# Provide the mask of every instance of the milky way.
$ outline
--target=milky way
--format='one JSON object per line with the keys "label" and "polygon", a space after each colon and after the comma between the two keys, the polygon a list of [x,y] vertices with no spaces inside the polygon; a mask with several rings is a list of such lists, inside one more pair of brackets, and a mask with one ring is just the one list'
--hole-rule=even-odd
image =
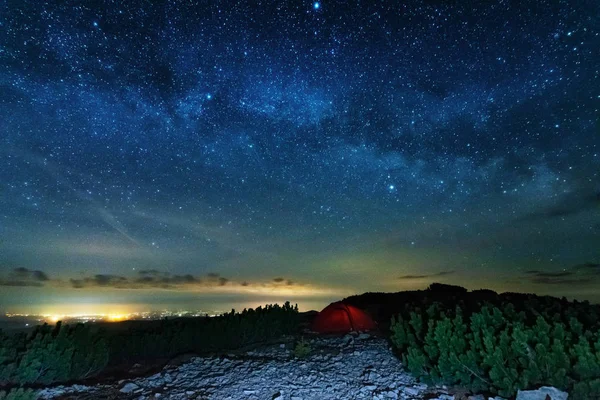
{"label": "milky way", "polygon": [[243,2],[145,1],[72,3],[10,0],[0,5],[0,283],[8,294],[17,286],[33,293],[49,293],[58,302],[61,293],[82,293],[100,288],[163,293],[173,290],[285,290],[313,293],[399,290],[439,281],[500,290],[544,292],[588,297],[600,288],[600,3],[593,1],[466,2],[462,1],[360,2]]}

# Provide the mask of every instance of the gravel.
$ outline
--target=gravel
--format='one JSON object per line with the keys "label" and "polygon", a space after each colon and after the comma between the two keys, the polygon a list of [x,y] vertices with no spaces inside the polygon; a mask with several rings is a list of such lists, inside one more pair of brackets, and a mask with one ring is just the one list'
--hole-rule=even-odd
{"label": "gravel", "polygon": [[394,356],[385,339],[365,334],[329,338],[319,337],[309,340],[311,352],[304,360],[294,357],[292,344],[282,343],[235,355],[206,358],[197,357],[182,365],[165,367],[161,372],[151,376],[96,386],[75,386],[44,389],[39,393],[42,399],[64,398],[83,399],[106,398],[141,399],[256,399],[280,400],[367,399],[435,399],[439,394],[439,399],[453,399],[440,388],[432,388],[418,382],[405,371],[399,359]]}

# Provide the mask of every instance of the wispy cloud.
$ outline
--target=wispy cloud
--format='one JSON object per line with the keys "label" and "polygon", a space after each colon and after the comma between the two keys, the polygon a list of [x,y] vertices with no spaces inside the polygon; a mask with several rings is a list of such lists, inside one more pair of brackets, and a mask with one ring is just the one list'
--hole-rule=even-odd
{"label": "wispy cloud", "polygon": [[70,279],[69,283],[71,287],[77,289],[99,287],[121,289],[139,289],[156,288],[167,289],[188,288],[188,289],[229,287],[230,288],[260,288],[301,287],[306,285],[297,283],[290,279],[278,277],[265,281],[252,282],[246,281],[240,282],[236,282],[222,276],[214,271],[203,276],[197,276],[190,274],[179,275],[152,269],[138,271],[137,275],[130,277],[107,274],[99,274],[77,279]]}
{"label": "wispy cloud", "polygon": [[141,244],[129,233],[124,225],[108,210],[100,203],[89,194],[79,189],[67,178],[67,174],[62,171],[65,169],[58,164],[50,161],[47,159],[29,151],[13,148],[11,153],[17,154],[28,163],[36,166],[49,175],[60,185],[68,189],[80,200],[88,204],[92,211],[105,223],[112,228],[128,241],[138,246]]}
{"label": "wispy cloud", "polygon": [[229,293],[244,293],[261,295],[268,294],[286,294],[303,296],[320,295],[330,295],[336,293],[346,293],[343,290],[300,282],[280,276],[273,278],[236,281],[223,276],[216,272],[212,272],[204,275],[182,274],[173,274],[156,269],[143,269],[132,275],[108,274],[96,274],[75,278],[58,279],[50,277],[42,271],[20,267],[13,269],[4,276],[0,276],[0,286],[27,287],[45,287],[75,290],[110,289],[121,290],[169,290],[194,292]]}
{"label": "wispy cloud", "polygon": [[4,278],[0,277],[0,286],[33,287],[40,287],[50,280],[48,276],[43,272],[39,270],[33,270],[22,267],[17,267],[19,268],[15,268]]}
{"label": "wispy cloud", "polygon": [[570,268],[559,271],[552,271],[530,270],[525,272],[524,278],[534,284],[557,285],[584,284],[595,284],[600,283],[600,263],[590,263],[579,264]]}
{"label": "wispy cloud", "polygon": [[[204,221],[198,214],[192,218],[188,217],[179,216],[164,212],[163,210],[149,209],[142,211],[138,209],[130,214],[134,217],[144,220],[144,224],[153,224],[156,226],[168,226],[172,229],[176,228],[186,233],[218,245],[221,249],[233,254],[239,255],[242,254],[258,255],[272,258],[276,257],[275,253],[257,244],[253,233],[245,231],[239,227],[234,228],[226,224],[211,224]],[[222,219],[230,219],[223,214]]]}
{"label": "wispy cloud", "polygon": [[427,279],[444,276],[452,274],[456,272],[454,270],[451,270],[447,271],[442,271],[435,273],[431,274],[415,275],[404,275],[399,277],[399,279],[404,280],[412,280],[423,279]]}
{"label": "wispy cloud", "polygon": [[130,277],[106,274],[98,274],[91,276],[78,279],[69,279],[71,287],[78,289],[84,288],[103,287],[108,287],[118,289],[146,289],[150,288],[173,289],[184,287],[215,287],[227,285],[229,279],[222,277],[216,273],[210,273],[203,277],[195,276],[191,274],[185,274],[181,275],[162,272],[154,269],[148,270],[140,270],[137,275]]}
{"label": "wispy cloud", "polygon": [[191,274],[173,274],[155,269],[140,270],[135,274],[129,276],[114,274],[95,274],[78,278],[62,279],[52,279],[44,272],[20,267],[14,269],[4,277],[0,276],[0,286],[19,286],[40,287],[44,286],[65,289],[82,290],[95,289],[138,290],[160,289],[167,290],[204,291],[230,293],[255,293],[259,294],[278,293],[288,293],[298,295],[325,294],[335,293],[335,289],[300,282],[282,277],[266,279],[235,281],[214,272],[200,276]]}
{"label": "wispy cloud", "polygon": [[528,214],[521,219],[528,221],[531,220],[545,219],[549,219],[572,216],[588,210],[592,210],[596,207],[600,211],[600,193],[579,192],[572,193],[560,199],[558,202],[553,205]]}

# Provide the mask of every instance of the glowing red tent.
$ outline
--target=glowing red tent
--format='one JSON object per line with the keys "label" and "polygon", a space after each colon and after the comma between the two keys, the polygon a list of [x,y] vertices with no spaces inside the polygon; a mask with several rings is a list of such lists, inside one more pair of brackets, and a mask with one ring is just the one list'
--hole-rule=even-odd
{"label": "glowing red tent", "polygon": [[353,306],[345,304],[341,302],[335,302],[323,309],[314,319],[311,329],[316,332],[323,333],[344,333],[352,331],[364,331],[371,330],[376,328],[376,323],[363,311]]}

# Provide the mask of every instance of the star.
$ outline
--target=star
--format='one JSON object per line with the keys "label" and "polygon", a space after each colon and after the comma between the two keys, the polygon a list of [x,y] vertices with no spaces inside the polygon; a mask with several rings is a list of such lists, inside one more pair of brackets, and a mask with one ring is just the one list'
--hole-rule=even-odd
{"label": "star", "polygon": [[[395,277],[444,264],[469,280],[520,292],[542,291],[600,299],[600,278],[579,292],[551,275],[562,268],[598,263],[597,185],[600,168],[600,146],[597,133],[599,36],[589,17],[588,2],[569,3],[568,18],[560,7],[531,7],[524,1],[491,10],[464,2],[403,2],[398,10],[381,1],[358,7],[312,0],[297,7],[261,7],[257,4],[168,2],[167,10],[158,2],[130,1],[117,8],[101,2],[90,8],[63,2],[8,2],[0,19],[6,26],[0,50],[2,93],[0,148],[0,287],[16,268],[32,268],[67,283],[70,278],[93,282],[95,276],[133,276],[149,270],[202,279],[208,272],[251,282],[272,276],[304,282],[298,287],[342,288],[349,294],[366,288],[385,291],[403,288]],[[11,285],[0,288],[0,306],[18,300],[35,302],[55,289],[50,283],[30,296],[10,295]],[[60,287],[46,302],[63,304],[86,291]],[[411,254],[400,275],[389,267],[405,256],[406,246]],[[151,302],[167,302],[167,290],[152,294]],[[493,268],[500,269],[507,282],[493,281]],[[523,271],[542,270],[542,276],[524,276]],[[330,268],[332,260],[340,261],[340,268]]]}

